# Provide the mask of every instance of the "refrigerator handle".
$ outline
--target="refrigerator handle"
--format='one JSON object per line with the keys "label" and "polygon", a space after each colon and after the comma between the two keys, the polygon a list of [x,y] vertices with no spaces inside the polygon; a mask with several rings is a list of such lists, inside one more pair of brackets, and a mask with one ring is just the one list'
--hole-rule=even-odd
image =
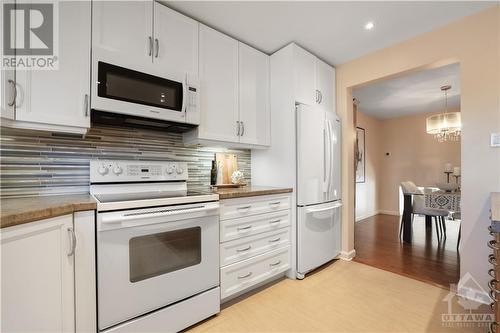
{"label": "refrigerator handle", "polygon": [[333,167],[333,142],[332,138],[333,132],[332,126],[330,120],[327,120],[328,135],[329,157],[328,172],[327,193],[328,196],[327,199],[330,199],[330,192],[332,179]]}
{"label": "refrigerator handle", "polygon": [[[329,127],[329,123],[326,119],[324,125],[325,126],[324,131],[325,145],[327,148],[324,153],[324,163],[325,177],[324,181],[323,190],[324,193],[328,193],[328,190],[331,179],[331,172],[330,168],[331,158],[331,144],[329,131],[330,131]],[[327,198],[325,199],[328,199],[328,195]]]}

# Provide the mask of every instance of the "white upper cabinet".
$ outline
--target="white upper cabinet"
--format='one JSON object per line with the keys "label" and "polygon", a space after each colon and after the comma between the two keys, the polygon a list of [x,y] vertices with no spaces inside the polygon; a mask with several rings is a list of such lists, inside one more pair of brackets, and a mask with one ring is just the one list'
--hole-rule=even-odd
{"label": "white upper cabinet", "polygon": [[317,58],[316,56],[303,49],[295,44],[288,46],[293,48],[294,91],[295,97],[295,101],[299,103],[313,106],[316,105],[327,111],[335,112],[335,69],[331,66]]}
{"label": "white upper cabinet", "polygon": [[317,100],[316,85],[316,76],[315,72],[316,68],[316,57],[310,53],[296,45],[293,48],[294,72],[295,98],[296,102],[309,105],[315,105]]}
{"label": "white upper cabinet", "polygon": [[90,57],[91,35],[91,3],[87,1],[60,1],[59,6],[59,39],[58,70],[36,70],[26,71],[20,70],[16,71],[16,101],[15,120],[28,123],[47,124],[47,125],[65,127],[72,131],[84,130],[90,126]]}
{"label": "white upper cabinet", "polygon": [[153,50],[153,1],[93,1],[93,14],[92,18],[93,30],[93,52],[97,52],[101,56],[110,59],[116,58],[116,60],[126,64],[133,64],[143,62],[152,62]]}
{"label": "white upper cabinet", "polygon": [[165,6],[155,2],[154,5],[154,35],[153,62],[157,63],[169,71],[176,72],[188,73],[192,75],[198,75],[198,22],[190,18],[176,12]]}
{"label": "white upper cabinet", "polygon": [[334,68],[319,59],[316,59],[316,70],[315,68],[316,78],[317,103],[320,107],[326,111],[335,112],[335,72]]}
{"label": "white upper cabinet", "polygon": [[[15,95],[15,78],[13,70],[6,70],[2,69],[0,72],[1,85],[0,96],[0,104],[1,110],[0,117],[8,119],[14,119],[15,115],[14,101]],[[2,32],[0,35],[0,45],[4,45],[3,42],[4,35]],[[4,18],[3,11],[3,4],[0,8],[0,17]],[[0,52],[0,61],[4,62],[4,57],[3,52]]]}
{"label": "white upper cabinet", "polygon": [[0,331],[5,332],[75,332],[74,281],[73,219],[72,215],[58,217],[3,229],[0,240],[2,256],[2,268],[1,327]]}
{"label": "white upper cabinet", "polygon": [[238,142],[238,68],[238,41],[231,38],[215,30],[200,24],[199,41],[200,100],[201,121],[198,130],[198,139],[232,142]]}
{"label": "white upper cabinet", "polygon": [[269,56],[240,42],[239,44],[239,118],[241,127],[240,134],[240,142],[245,144],[266,145],[270,145],[270,120],[269,85]]}

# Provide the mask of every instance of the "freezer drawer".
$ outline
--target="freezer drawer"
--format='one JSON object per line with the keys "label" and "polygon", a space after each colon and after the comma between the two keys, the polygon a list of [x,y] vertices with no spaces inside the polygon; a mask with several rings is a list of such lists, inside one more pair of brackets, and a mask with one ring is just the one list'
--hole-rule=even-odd
{"label": "freezer drawer", "polygon": [[337,201],[328,203],[315,205],[304,207],[298,207],[297,221],[298,229],[298,254],[297,258],[298,270],[299,274],[304,274],[320,266],[333,259],[340,253],[341,245],[341,203]]}

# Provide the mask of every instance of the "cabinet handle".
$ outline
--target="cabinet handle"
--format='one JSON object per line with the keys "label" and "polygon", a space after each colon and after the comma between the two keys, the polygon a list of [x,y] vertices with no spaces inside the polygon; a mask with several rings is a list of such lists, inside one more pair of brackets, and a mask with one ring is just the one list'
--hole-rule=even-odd
{"label": "cabinet handle", "polygon": [[16,102],[17,96],[17,88],[16,84],[13,80],[9,79],[8,82],[10,85],[11,83],[13,93],[12,94],[13,97],[11,102],[8,103],[8,106],[14,106]]}
{"label": "cabinet handle", "polygon": [[278,219],[274,220],[268,222],[271,224],[273,224],[281,222],[281,219]]}
{"label": "cabinet handle", "polygon": [[89,116],[89,96],[90,95],[86,94],[84,96],[84,116],[87,117]]}
{"label": "cabinet handle", "polygon": [[73,228],[69,228],[67,229],[70,240],[70,252],[67,254],[69,258],[69,256],[73,256],[75,252],[76,244],[76,236]]}
{"label": "cabinet handle", "polygon": [[148,56],[152,56],[153,41],[151,36],[149,36],[148,39]]}
{"label": "cabinet handle", "polygon": [[237,211],[238,210],[250,209],[251,207],[251,205],[249,205],[245,206],[237,207]]}
{"label": "cabinet handle", "polygon": [[322,102],[322,92],[320,91],[318,91],[319,96],[319,100],[318,104],[321,104]]}
{"label": "cabinet handle", "polygon": [[240,123],[242,127],[241,136],[243,136],[245,131],[244,122],[242,121],[240,121]]}
{"label": "cabinet handle", "polygon": [[240,136],[241,126],[240,127],[240,122],[238,121],[236,121],[237,127],[237,136]]}
{"label": "cabinet handle", "polygon": [[238,249],[235,251],[242,253],[240,252],[245,252],[250,250],[251,249],[251,245],[249,245],[249,246],[243,249]]}
{"label": "cabinet handle", "polygon": [[269,266],[273,267],[278,265],[281,264],[281,260],[278,260],[277,262],[269,264]]}
{"label": "cabinet handle", "polygon": [[315,102],[318,103],[319,101],[319,93],[318,95],[319,92],[316,88],[315,93]]}
{"label": "cabinet handle", "polygon": [[271,206],[275,206],[275,207],[279,206],[281,202],[279,201],[277,202],[270,202],[269,205]]}
{"label": "cabinet handle", "polygon": [[238,276],[237,278],[240,279],[242,279],[250,277],[253,273],[251,272],[248,273],[242,276]]}
{"label": "cabinet handle", "polygon": [[243,227],[238,227],[237,229],[238,231],[242,231],[250,229],[252,227],[250,224],[249,226]]}
{"label": "cabinet handle", "polygon": [[280,241],[281,238],[279,236],[278,238],[270,240],[269,241],[270,243],[274,243]]}
{"label": "cabinet handle", "polygon": [[159,54],[159,42],[158,38],[155,38],[155,57],[158,58]]}

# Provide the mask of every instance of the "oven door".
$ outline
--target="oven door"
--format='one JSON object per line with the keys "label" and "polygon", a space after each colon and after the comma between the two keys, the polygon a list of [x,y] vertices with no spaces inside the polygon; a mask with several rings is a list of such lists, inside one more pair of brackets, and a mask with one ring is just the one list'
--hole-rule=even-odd
{"label": "oven door", "polygon": [[219,204],[216,202],[141,209],[113,212],[97,213],[97,237],[99,330],[101,330],[194,295],[219,285],[219,234],[218,215]]}
{"label": "oven door", "polygon": [[111,58],[105,50],[97,49],[94,54],[92,73],[92,96],[91,101],[92,109],[147,118],[157,119],[182,123],[186,122],[186,113],[189,106],[188,78],[186,73],[176,73],[168,71],[153,63],[130,63],[125,60]]}

